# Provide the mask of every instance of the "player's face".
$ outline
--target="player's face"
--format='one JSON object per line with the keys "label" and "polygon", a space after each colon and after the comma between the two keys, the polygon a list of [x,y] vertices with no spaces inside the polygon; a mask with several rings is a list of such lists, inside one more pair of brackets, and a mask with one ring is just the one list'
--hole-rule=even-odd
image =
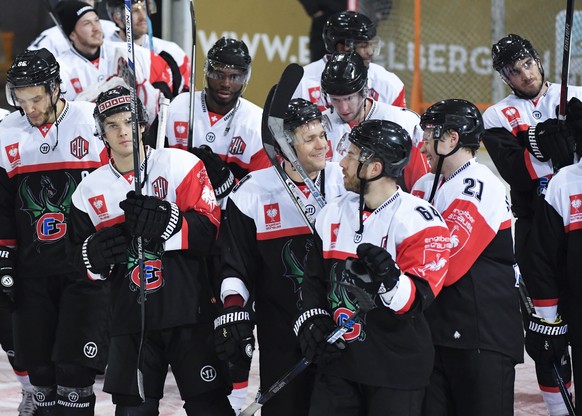
{"label": "player's face", "polygon": [[330,102],[334,109],[342,120],[347,123],[358,121],[364,118],[364,108],[365,98],[361,92],[356,92],[352,94],[343,96],[329,95]]}
{"label": "player's face", "polygon": [[15,100],[17,105],[22,108],[27,118],[31,125],[38,127],[48,123],[54,123],[55,119],[56,119],[54,105],[58,99],[58,92],[53,93],[52,95],[47,92],[44,85],[19,88],[15,88],[14,91]]}
{"label": "player's face", "polygon": [[308,175],[316,173],[324,169],[326,161],[326,155],[328,147],[327,137],[322,124],[319,120],[313,120],[299,127],[294,132],[296,140],[294,145],[297,155],[298,160]]}
{"label": "player's face", "polygon": [[421,149],[420,147],[420,152],[425,155],[430,166],[430,173],[436,174],[437,167],[440,156],[437,153],[446,155],[454,149],[451,146],[450,134],[446,131],[439,139],[435,139],[435,134],[434,136],[435,129],[431,127],[426,127],[423,132],[423,139]]}
{"label": "player's face", "polygon": [[148,27],[146,6],[144,2],[141,1],[132,5],[132,13],[133,33],[134,37],[138,38],[148,33]]}
{"label": "player's face", "polygon": [[528,56],[515,62],[511,65],[507,65],[502,71],[510,87],[518,92],[524,97],[533,98],[537,97],[542,88],[543,82],[543,77],[540,68],[539,62]]}
{"label": "player's face", "polygon": [[[133,146],[132,125],[131,112],[126,111],[114,114],[106,118],[103,122],[103,137],[110,147],[111,151],[111,155],[113,159],[126,159],[133,156]],[[139,128],[138,131],[139,140],[141,140],[141,133],[143,132],[143,128]]]}
{"label": "player's face", "polygon": [[100,47],[103,42],[103,34],[99,18],[97,14],[93,12],[87,12],[77,22],[73,31],[70,36],[70,38],[76,48],[81,51],[93,50]]}
{"label": "player's face", "polygon": [[358,40],[348,39],[345,44],[338,44],[339,50],[347,52],[354,50],[362,59],[367,68],[371,62],[374,56],[378,56],[380,52],[381,46],[380,40],[375,38],[367,41],[365,40]]}
{"label": "player's face", "polygon": [[234,106],[241,93],[247,78],[244,70],[231,67],[218,67],[214,68],[210,67],[206,75],[207,85],[207,94],[208,98],[219,106],[224,107],[229,107]]}
{"label": "player's face", "polygon": [[[360,159],[360,150],[357,146],[350,144],[349,148],[340,161],[340,165],[342,169],[344,185],[346,190],[359,193],[361,180],[358,177],[358,173],[357,171],[360,164],[359,157]],[[360,172],[360,177],[364,177],[367,167],[365,163]]]}

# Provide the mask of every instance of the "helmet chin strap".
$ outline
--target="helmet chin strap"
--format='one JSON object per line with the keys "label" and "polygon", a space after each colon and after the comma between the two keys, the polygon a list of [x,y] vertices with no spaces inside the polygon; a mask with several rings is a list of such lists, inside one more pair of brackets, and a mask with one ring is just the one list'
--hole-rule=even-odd
{"label": "helmet chin strap", "polygon": [[435,174],[435,178],[434,178],[430,195],[428,199],[429,203],[433,204],[433,199],[436,192],[438,186],[439,180],[442,170],[442,168],[445,158],[457,152],[461,147],[459,141],[452,151],[445,155],[438,153],[438,142],[441,140],[434,140],[434,146],[435,154],[439,157]]}
{"label": "helmet chin strap", "polygon": [[364,195],[366,186],[370,182],[375,181],[383,177],[383,174],[381,173],[375,177],[370,179],[362,178],[360,176],[361,171],[365,163],[359,162],[356,174],[357,178],[360,180],[359,195],[359,228],[356,234],[362,234],[364,229],[363,218],[364,205],[365,205]]}

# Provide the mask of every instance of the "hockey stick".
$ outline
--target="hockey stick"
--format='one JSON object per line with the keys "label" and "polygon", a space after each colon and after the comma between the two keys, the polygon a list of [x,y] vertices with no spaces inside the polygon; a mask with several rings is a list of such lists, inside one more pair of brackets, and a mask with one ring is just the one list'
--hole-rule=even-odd
{"label": "hockey stick", "polygon": [[562,68],[561,79],[561,89],[559,105],[559,111],[558,118],[561,122],[565,122],[566,118],[566,112],[568,88],[569,70],[571,51],[571,38],[573,21],[574,5],[574,0],[567,0],[567,5],[565,18],[563,50]]}
{"label": "hockey stick", "polygon": [[188,133],[187,150],[191,151],[193,147],[193,136],[195,101],[195,78],[196,56],[196,21],[194,4],[194,0],[190,0],[190,9],[192,24],[192,38],[191,61],[190,86],[189,95],[190,93],[189,108]]}
{"label": "hockey stick", "polygon": [[[557,362],[552,362],[552,371],[559,388],[562,397],[568,412],[569,416],[575,416],[575,412],[571,397],[565,385],[556,363]],[[521,272],[518,275],[518,286],[520,298],[528,316],[532,316],[535,312],[533,302],[527,290]]]}
{"label": "hockey stick", "polygon": [[71,49],[73,49],[73,45],[71,41],[65,32],[60,21],[54,12],[54,11],[51,5],[50,0],[43,0],[43,2],[48,12],[51,19],[54,23],[56,27],[58,27],[63,37],[64,37],[68,44]]}
{"label": "hockey stick", "polygon": [[302,192],[298,188],[296,184],[289,177],[282,167],[277,155],[275,144],[275,140],[268,127],[268,118],[269,112],[277,87],[275,84],[271,89],[266,100],[263,111],[262,124],[262,137],[263,147],[278,176],[282,183],[284,188],[291,198],[296,207],[303,218],[311,233],[314,234],[314,220],[310,212],[305,205],[301,196]]}
{"label": "hockey stick", "polygon": [[165,140],[167,121],[167,116],[170,100],[160,93],[159,101],[158,124],[155,149],[159,149],[163,148],[165,144]]}
{"label": "hockey stick", "polygon": [[[130,78],[131,106],[133,157],[134,189],[137,196],[141,195],[140,157],[137,116],[137,101],[135,60],[131,10],[132,8],[131,0],[124,0],[125,8],[125,25],[128,56],[128,65]],[[138,349],[137,366],[137,382],[138,392],[143,402],[145,402],[145,394],[143,382],[143,374],[142,370],[143,362],[143,350],[145,335],[145,286],[143,241],[141,236],[136,236],[139,278],[140,284],[140,309],[141,317],[140,340]]]}
{"label": "hockey stick", "polygon": [[286,137],[284,129],[284,116],[291,98],[303,75],[303,68],[297,64],[292,63],[287,66],[282,74],[269,110],[268,119],[268,126],[285,157],[287,158],[293,167],[298,173],[309,190],[321,208],[327,203],[321,194],[298,160],[295,153]]}

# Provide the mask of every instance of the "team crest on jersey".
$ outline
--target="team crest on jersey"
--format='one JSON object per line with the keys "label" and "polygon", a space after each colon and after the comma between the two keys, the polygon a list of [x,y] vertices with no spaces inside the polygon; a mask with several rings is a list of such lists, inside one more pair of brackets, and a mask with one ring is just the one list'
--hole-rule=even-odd
{"label": "team crest on jersey", "polygon": [[[344,325],[350,318],[350,317],[354,312],[349,309],[343,307],[339,307],[334,312],[334,320],[337,326]],[[348,331],[341,336],[346,342],[350,342],[358,339],[362,334],[362,323],[354,323]]]}
{"label": "team crest on jersey", "polygon": [[60,192],[59,191],[48,176],[42,175],[40,179],[40,190],[37,194],[33,191],[28,183],[30,177],[26,177],[21,183],[19,187],[19,195],[22,202],[21,210],[28,213],[31,218],[31,224],[35,224],[36,233],[35,237],[38,241],[45,242],[53,242],[62,238],[65,234],[67,229],[65,215],[69,213],[72,199],[73,193],[77,185],[72,176],[67,172],[65,172],[67,181]]}
{"label": "team crest on jersey", "polygon": [[104,196],[103,194],[97,196],[91,197],[88,201],[100,220],[104,220],[109,218],[108,208],[107,207]]}
{"label": "team crest on jersey", "polygon": [[[329,304],[334,311],[333,317],[335,322],[339,325],[343,324],[353,313],[359,306],[357,299],[353,295],[344,285],[337,284],[336,282],[344,282],[350,284],[355,284],[353,280],[353,275],[345,270],[345,262],[340,261],[333,264],[331,269],[329,278],[332,283],[331,289],[328,295]],[[365,340],[366,336],[364,329],[365,317],[356,320],[352,327],[343,337],[347,342],[360,341]]]}
{"label": "team crest on jersey", "polygon": [[154,193],[154,195],[160,199],[164,200],[166,198],[168,189],[168,181],[164,178],[160,176],[152,182],[153,189]]}
{"label": "team crest on jersey", "polygon": [[83,88],[79,78],[72,78],[71,80],[71,84],[74,90],[77,94],[80,94],[83,90]]}
{"label": "team crest on jersey", "polygon": [[70,151],[71,155],[72,155],[78,159],[81,159],[86,156],[89,152],[89,142],[81,136],[77,136],[77,137],[70,141]]}
{"label": "team crest on jersey", "polygon": [[321,96],[321,89],[320,85],[315,87],[308,88],[308,90],[309,98],[311,102],[316,104],[320,102]]}
{"label": "team crest on jersey", "polygon": [[340,223],[332,223],[330,227],[330,249],[334,249],[336,245],[339,232]]}
{"label": "team crest on jersey", "polygon": [[526,130],[528,126],[524,123],[522,119],[518,109],[514,106],[510,106],[502,109],[501,111],[507,120],[511,128],[513,133],[515,134],[520,131]]}
{"label": "team crest on jersey", "polygon": [[11,168],[14,168],[21,165],[21,160],[19,150],[19,143],[15,143],[5,147],[5,151],[7,155]]}
{"label": "team crest on jersey", "polygon": [[570,195],[570,226],[574,225],[575,229],[582,228],[582,194],[577,194],[575,195]]}
{"label": "team crest on jersey", "polygon": [[[143,256],[144,260],[143,267],[143,272],[145,287],[145,291],[144,295],[147,301],[147,295],[155,292],[161,289],[164,285],[164,281],[162,269],[162,257],[164,252],[163,245],[149,241],[144,241],[143,250]],[[129,287],[131,291],[140,293],[140,269],[138,259],[137,240],[133,239],[129,247],[128,275],[129,279]],[[142,299],[138,295],[137,302],[141,303]]]}
{"label": "team crest on jersey", "polygon": [[246,148],[246,144],[243,139],[240,136],[236,136],[232,138],[228,151],[228,153],[235,155],[242,155],[244,152]]}
{"label": "team crest on jersey", "polygon": [[188,122],[180,121],[175,121],[174,124],[174,134],[177,140],[178,139],[187,139],[188,133]]}
{"label": "team crest on jersey", "polygon": [[279,203],[274,203],[265,205],[264,206],[264,217],[266,230],[271,230],[281,228],[281,221]]}

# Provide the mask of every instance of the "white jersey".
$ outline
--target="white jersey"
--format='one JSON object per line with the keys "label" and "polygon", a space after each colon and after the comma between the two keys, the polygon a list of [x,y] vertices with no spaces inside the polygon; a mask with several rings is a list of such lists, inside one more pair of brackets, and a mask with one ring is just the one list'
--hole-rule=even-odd
{"label": "white jersey", "polygon": [[[60,56],[60,55],[71,48],[70,43],[65,37],[59,27],[54,26],[45,30],[29,45],[27,49],[34,50],[45,48],[51,52],[56,57]],[[105,40],[108,38],[118,29],[114,22],[101,19],[100,21]]]}
{"label": "white jersey", "polygon": [[[224,116],[209,112],[206,105],[205,90],[195,92],[195,103],[193,137],[193,147],[207,145],[227,163],[234,168],[233,173],[239,180],[249,172],[268,167],[270,163],[263,148],[261,136],[262,108],[243,98],[239,98],[234,108]],[[188,140],[189,105],[190,97],[189,93],[183,93],[173,100],[168,109],[166,133],[169,147],[187,149]]]}
{"label": "white jersey", "polygon": [[[127,61],[127,49],[125,45],[108,41],[104,41],[100,49],[100,57],[91,62],[73,49],[68,50],[57,58],[60,65],[64,97],[70,100],[76,99],[90,101],[95,100],[100,92],[107,90],[102,87],[107,80],[113,77],[118,77],[122,79],[127,79],[126,69]],[[170,87],[172,83],[170,69],[162,59],[149,50],[136,46],[134,50],[137,88],[138,95],[145,107],[152,122],[158,111],[158,102],[161,91],[155,88],[151,83],[158,82],[164,82]]]}
{"label": "white jersey", "polygon": [[7,110],[0,108],[0,120],[1,122],[3,118],[9,114],[11,113],[9,112],[11,111]]}
{"label": "white jersey", "polygon": [[[388,71],[380,65],[371,62],[368,68],[368,82],[369,96],[376,101],[382,102],[400,107],[406,107],[404,83],[393,73]],[[302,98],[317,104],[321,111],[324,111],[328,106],[322,94],[321,87],[321,76],[328,59],[326,55],[319,60],[311,63],[305,66],[303,78],[294,93],[292,98]]]}
{"label": "white jersey", "polygon": [[[548,87],[547,92],[536,101],[519,98],[513,92],[502,100],[487,109],[483,114],[484,129],[503,128],[510,132],[515,136],[520,132],[527,130],[529,126],[533,126],[540,122],[556,117],[556,108],[559,104],[560,98],[561,88],[560,84],[548,83]],[[526,151],[524,154],[526,166],[532,180],[553,175],[554,171],[551,161],[542,162],[537,159],[530,153]],[[568,99],[576,97],[582,100],[582,87],[572,86],[568,86]]]}
{"label": "white jersey", "polygon": [[[403,108],[372,100],[367,100],[366,107],[371,103],[371,107],[365,119],[368,120],[386,120],[394,122],[398,124],[407,131],[411,138],[413,146],[411,153],[411,159],[404,172],[404,181],[407,189],[411,189],[414,182],[427,173],[430,169],[425,156],[420,153],[420,148],[422,144],[422,130],[420,126],[420,118],[414,111]],[[328,119],[326,130],[329,146],[327,156],[328,160],[336,161],[340,161],[342,156],[337,153],[336,148],[343,135],[350,132],[352,128],[351,124],[343,121],[338,114],[330,108],[323,112],[324,116]]]}

